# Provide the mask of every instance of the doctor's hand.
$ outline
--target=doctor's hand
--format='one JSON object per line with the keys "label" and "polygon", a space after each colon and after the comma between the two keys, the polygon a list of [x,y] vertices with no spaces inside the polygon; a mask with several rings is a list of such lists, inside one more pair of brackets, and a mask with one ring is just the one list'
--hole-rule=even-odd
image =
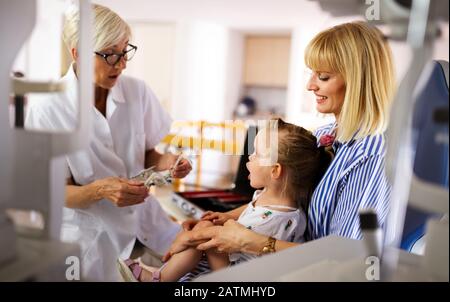
{"label": "doctor's hand", "polygon": [[172,177],[177,178],[183,178],[189,174],[192,169],[191,163],[186,159],[184,158],[180,160],[176,166],[174,166],[176,163],[176,157],[175,160],[172,165],[171,168],[172,169],[171,173]]}
{"label": "doctor's hand", "polygon": [[93,185],[96,190],[96,200],[107,199],[119,207],[124,207],[142,203],[149,194],[147,189],[142,181],[137,181],[116,177],[107,177],[109,178],[100,179],[93,182]]}

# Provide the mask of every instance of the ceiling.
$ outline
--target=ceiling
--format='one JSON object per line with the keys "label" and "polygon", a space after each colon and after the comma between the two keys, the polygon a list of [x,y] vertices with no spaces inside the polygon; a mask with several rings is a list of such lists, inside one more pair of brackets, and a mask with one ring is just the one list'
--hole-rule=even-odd
{"label": "ceiling", "polygon": [[327,13],[321,11],[317,2],[308,0],[162,0],[129,0],[125,1],[109,0],[97,0],[96,3],[105,5],[116,11],[120,15],[127,20],[139,21],[168,22],[196,20],[207,21],[223,25],[232,28],[254,33],[271,31],[275,33],[279,32],[282,33],[296,26],[302,25],[307,23],[312,25],[316,22],[320,22],[329,17]]}

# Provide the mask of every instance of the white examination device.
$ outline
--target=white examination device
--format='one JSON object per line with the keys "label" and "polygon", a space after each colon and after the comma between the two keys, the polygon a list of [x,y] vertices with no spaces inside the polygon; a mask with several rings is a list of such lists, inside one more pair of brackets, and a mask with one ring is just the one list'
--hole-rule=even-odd
{"label": "white examination device", "polygon": [[[64,269],[68,256],[79,256],[79,249],[77,245],[59,242],[63,207],[65,198],[65,189],[66,169],[64,155],[80,149],[87,145],[91,125],[90,120],[90,103],[93,99],[92,78],[93,74],[91,38],[91,1],[79,1],[81,14],[79,48],[79,86],[78,94],[79,104],[78,127],[73,132],[61,133],[38,131],[27,131],[26,129],[10,127],[8,112],[10,93],[23,95],[33,92],[57,92],[64,88],[64,83],[29,83],[25,81],[11,81],[10,74],[17,54],[31,33],[36,21],[36,0],[0,1],[0,37],[4,44],[0,58],[0,122],[0,281],[48,280],[65,281]],[[42,214],[44,224],[41,232],[25,237],[17,233],[13,224],[5,212],[9,209],[34,210]],[[19,25],[12,30],[11,25]]]}

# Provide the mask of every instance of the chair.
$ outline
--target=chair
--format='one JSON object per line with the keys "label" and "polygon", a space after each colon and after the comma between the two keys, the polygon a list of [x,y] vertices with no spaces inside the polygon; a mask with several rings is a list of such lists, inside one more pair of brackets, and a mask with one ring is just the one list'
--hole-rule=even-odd
{"label": "chair", "polygon": [[[449,77],[448,79],[449,65],[447,61],[433,61],[430,66],[432,69],[429,77],[418,89],[416,96],[413,119],[413,143],[416,151],[415,156],[413,170],[414,175],[419,181],[441,186],[448,189],[449,185],[449,118],[448,114],[449,106]],[[424,211],[408,205],[401,243],[401,248],[407,251],[420,254],[424,243],[425,224],[428,219],[434,217],[439,217],[439,214]]]}

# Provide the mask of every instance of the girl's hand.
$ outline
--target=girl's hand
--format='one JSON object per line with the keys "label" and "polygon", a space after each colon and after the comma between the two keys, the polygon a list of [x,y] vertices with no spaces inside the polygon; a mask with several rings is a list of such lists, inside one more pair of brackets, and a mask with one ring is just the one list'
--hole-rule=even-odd
{"label": "girl's hand", "polygon": [[186,219],[182,224],[182,228],[184,231],[188,231],[192,230],[199,221],[200,220],[194,219]]}
{"label": "girl's hand", "polygon": [[203,220],[208,220],[212,222],[216,225],[222,225],[228,220],[233,218],[232,216],[226,213],[208,211],[204,213],[201,218]]}

